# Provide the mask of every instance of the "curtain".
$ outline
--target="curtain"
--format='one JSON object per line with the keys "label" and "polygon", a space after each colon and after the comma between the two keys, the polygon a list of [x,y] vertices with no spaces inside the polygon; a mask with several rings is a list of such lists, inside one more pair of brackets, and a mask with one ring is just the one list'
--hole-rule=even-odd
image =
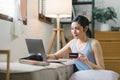
{"label": "curtain", "polygon": [[25,25],[27,25],[27,0],[20,0],[20,4],[21,14],[24,26]]}
{"label": "curtain", "polygon": [[19,3],[19,0],[14,0],[14,6],[15,14],[13,20],[13,24],[11,28],[11,31],[12,39],[14,39],[21,36],[24,32],[23,29],[23,21],[22,23],[23,19],[22,21],[21,11]]}

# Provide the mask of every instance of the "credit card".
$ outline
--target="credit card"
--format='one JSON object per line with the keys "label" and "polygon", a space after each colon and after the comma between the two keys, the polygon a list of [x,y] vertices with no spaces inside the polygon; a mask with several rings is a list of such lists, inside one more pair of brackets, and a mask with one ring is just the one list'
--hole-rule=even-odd
{"label": "credit card", "polygon": [[78,53],[69,53],[69,58],[73,58],[71,59],[75,58],[78,58]]}

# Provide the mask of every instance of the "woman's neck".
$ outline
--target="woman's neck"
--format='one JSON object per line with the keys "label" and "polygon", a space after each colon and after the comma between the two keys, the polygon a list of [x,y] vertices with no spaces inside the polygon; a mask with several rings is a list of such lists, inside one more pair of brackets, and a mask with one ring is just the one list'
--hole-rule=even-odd
{"label": "woman's neck", "polygon": [[80,42],[81,43],[87,42],[89,39],[87,36],[83,36],[82,38],[78,38],[78,39]]}

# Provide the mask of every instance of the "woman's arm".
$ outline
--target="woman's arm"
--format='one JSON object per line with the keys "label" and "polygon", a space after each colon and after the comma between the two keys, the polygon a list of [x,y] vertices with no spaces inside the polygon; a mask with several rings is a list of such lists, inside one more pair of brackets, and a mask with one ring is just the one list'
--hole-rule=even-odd
{"label": "woman's arm", "polygon": [[104,63],[103,54],[101,46],[99,42],[99,41],[94,39],[91,46],[92,46],[92,50],[94,54],[96,62],[96,65],[91,62],[89,62],[89,66],[93,68],[94,69],[104,69],[105,68]]}
{"label": "woman's arm", "polygon": [[73,38],[71,41],[67,43],[64,47],[55,53],[47,55],[47,58],[52,59],[57,59],[61,57],[63,57],[63,55],[68,54],[71,52],[70,46],[74,40]]}

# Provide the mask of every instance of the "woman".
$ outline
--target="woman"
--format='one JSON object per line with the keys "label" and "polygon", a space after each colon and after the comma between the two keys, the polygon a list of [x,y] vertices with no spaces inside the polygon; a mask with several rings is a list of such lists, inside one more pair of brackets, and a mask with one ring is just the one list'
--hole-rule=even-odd
{"label": "woman", "polygon": [[74,53],[78,53],[79,55],[80,56],[76,59],[74,59],[75,67],[76,65],[77,70],[82,70],[97,69],[104,69],[104,65],[102,51],[101,47],[98,41],[98,40],[91,38],[90,37],[91,33],[90,35],[90,31],[88,27],[89,27],[89,21],[86,17],[79,15],[76,18],[75,16],[75,20],[74,18],[71,24],[71,30],[72,34],[74,37],[74,39],[73,39],[69,42],[60,50],[53,54],[48,55],[48,58],[51,58],[56,59],[61,57],[65,54]]}

